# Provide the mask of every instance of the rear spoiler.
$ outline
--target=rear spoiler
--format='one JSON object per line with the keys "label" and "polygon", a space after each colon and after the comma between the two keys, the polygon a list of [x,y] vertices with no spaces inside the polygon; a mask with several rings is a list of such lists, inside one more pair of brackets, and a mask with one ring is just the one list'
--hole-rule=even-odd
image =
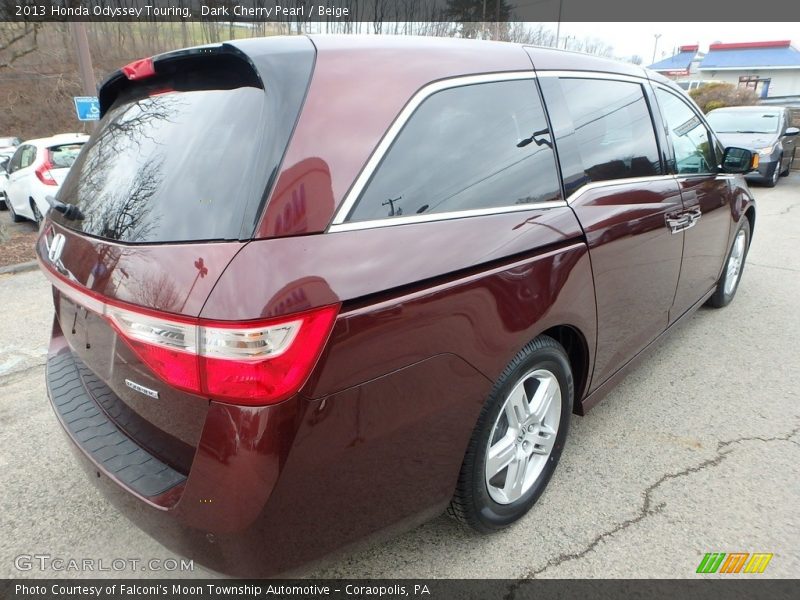
{"label": "rear spoiler", "polygon": [[230,44],[224,43],[213,45],[195,47],[157,55],[135,61],[112,73],[101,83],[98,94],[101,118],[121,95],[133,88],[144,87],[144,92],[149,88],[155,91],[173,90],[180,91],[203,89],[209,84],[204,81],[203,74],[211,70],[215,74],[213,86],[216,89],[242,87],[255,87],[264,89],[264,84],[256,67],[247,54]]}

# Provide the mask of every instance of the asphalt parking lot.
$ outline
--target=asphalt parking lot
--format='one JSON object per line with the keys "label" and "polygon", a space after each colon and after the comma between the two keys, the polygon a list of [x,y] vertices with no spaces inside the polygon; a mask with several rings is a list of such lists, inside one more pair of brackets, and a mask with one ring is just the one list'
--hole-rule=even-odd
{"label": "asphalt parking lot", "polygon": [[[800,288],[800,172],[796,171],[774,189],[753,187],[759,205],[755,234],[738,295],[728,309],[702,309],[658,347],[609,397],[586,417],[575,417],[561,465],[540,502],[522,522],[499,534],[480,537],[443,516],[401,536],[329,560],[300,574],[317,577],[486,577],[520,579],[536,577],[696,577],[695,570],[706,552],[763,552],[775,554],[762,577],[796,577],[800,570],[800,375],[800,317],[797,306]],[[0,577],[163,576],[210,576],[199,565],[190,573],[135,571],[93,573],[17,570],[15,557],[37,554],[76,559],[173,558],[173,554],[134,527],[105,502],[78,470],[45,397],[43,367],[52,312],[49,288],[38,271],[0,277],[0,386],[0,531]]]}

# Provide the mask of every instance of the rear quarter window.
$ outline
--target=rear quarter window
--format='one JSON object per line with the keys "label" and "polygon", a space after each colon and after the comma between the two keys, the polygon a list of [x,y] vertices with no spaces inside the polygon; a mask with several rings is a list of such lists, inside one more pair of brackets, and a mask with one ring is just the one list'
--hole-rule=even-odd
{"label": "rear quarter window", "polygon": [[442,90],[426,98],[408,120],[381,161],[346,220],[352,222],[534,204],[560,199],[560,187],[548,124],[533,79],[475,84]]}
{"label": "rear quarter window", "polygon": [[37,155],[37,150],[35,146],[29,145],[25,146],[21,149],[20,162],[19,168],[25,168],[30,166],[34,162]]}

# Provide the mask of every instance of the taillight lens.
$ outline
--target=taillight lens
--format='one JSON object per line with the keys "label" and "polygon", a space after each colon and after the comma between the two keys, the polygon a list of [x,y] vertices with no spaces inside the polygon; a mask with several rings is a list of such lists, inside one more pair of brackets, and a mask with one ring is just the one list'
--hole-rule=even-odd
{"label": "taillight lens", "polygon": [[51,160],[51,154],[50,150],[46,150],[45,159],[43,163],[35,169],[35,173],[38,179],[44,184],[54,186],[58,185],[57,181],[52,176],[50,170],[54,166]]}
{"label": "taillight lens", "polygon": [[139,358],[167,383],[177,388],[218,400],[239,404],[260,405],[280,402],[298,391],[306,381],[317,361],[332,329],[339,307],[334,305],[281,318],[256,322],[234,323],[193,319],[164,318],[160,314],[107,306],[105,315]]}
{"label": "taillight lens", "polygon": [[256,327],[249,326],[226,328],[210,324],[201,326],[201,377],[208,395],[215,398],[232,399],[286,398],[302,387],[316,363],[329,335],[338,311],[337,305],[295,315],[289,320],[275,320]]}
{"label": "taillight lens", "polygon": [[[96,293],[81,289],[46,267],[42,271],[60,292],[108,321],[139,358],[159,377],[173,387],[216,400],[241,405],[266,405],[284,401],[303,387],[316,364],[327,342],[340,308],[339,303],[274,319],[242,322],[219,321],[185,317],[109,301]],[[52,225],[44,235],[51,235]]]}

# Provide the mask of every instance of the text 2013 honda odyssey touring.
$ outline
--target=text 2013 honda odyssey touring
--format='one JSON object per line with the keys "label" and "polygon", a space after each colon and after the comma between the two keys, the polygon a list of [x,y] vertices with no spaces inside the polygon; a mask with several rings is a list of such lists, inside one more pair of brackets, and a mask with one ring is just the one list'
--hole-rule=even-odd
{"label": "text 2013 honda odyssey touring", "polygon": [[301,36],[243,41],[173,52],[131,64],[107,78],[99,94],[103,117],[52,205],[37,247],[42,269],[52,283],[56,313],[46,374],[53,408],[91,477],[126,514],[168,547],[214,569],[236,575],[266,575],[285,571],[378,531],[408,527],[443,511],[483,532],[499,529],[522,517],[542,494],[564,449],[571,413],[582,414],[600,400],[641,352],[705,301],[723,307],[736,293],[753,228],[756,208],[740,174],[751,169],[749,151],[721,146],[696,107],[670,82],[638,67],[570,53],[499,43],[454,40]]}

